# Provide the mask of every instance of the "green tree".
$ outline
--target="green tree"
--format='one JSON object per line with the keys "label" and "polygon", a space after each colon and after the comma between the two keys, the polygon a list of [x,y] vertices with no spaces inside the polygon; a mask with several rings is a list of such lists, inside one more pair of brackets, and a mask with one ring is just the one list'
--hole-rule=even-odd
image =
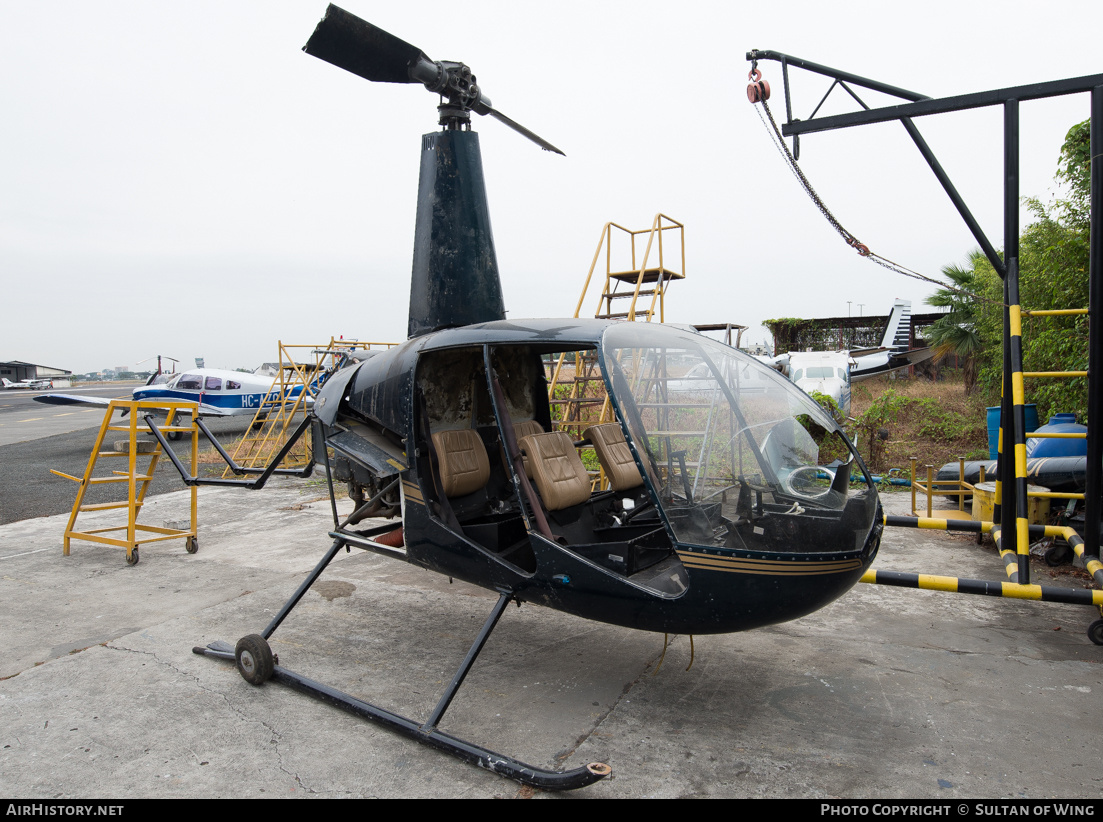
{"label": "green tree", "polygon": [[1056,179],[1069,186],[1070,195],[1063,205],[1064,216],[1073,222],[1085,222],[1089,219],[1090,205],[1090,121],[1086,120],[1073,126],[1067,133],[1061,151]]}
{"label": "green tree", "polygon": [[976,390],[978,370],[978,356],[984,344],[976,326],[976,314],[977,302],[975,295],[978,288],[978,272],[991,267],[982,251],[976,249],[969,255],[965,267],[954,264],[944,266],[941,270],[942,274],[953,283],[952,287],[941,288],[925,300],[928,305],[945,308],[950,310],[925,329],[924,335],[935,350],[936,355],[940,360],[952,354],[959,357],[963,364],[965,393],[970,394]]}

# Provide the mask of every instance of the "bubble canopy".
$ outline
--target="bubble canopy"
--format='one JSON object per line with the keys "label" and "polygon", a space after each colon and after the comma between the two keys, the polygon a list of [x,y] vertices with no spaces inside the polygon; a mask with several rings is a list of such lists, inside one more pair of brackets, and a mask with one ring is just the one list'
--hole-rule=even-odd
{"label": "bubble canopy", "polygon": [[786,378],[748,355],[702,335],[672,327],[623,322],[606,328],[601,340],[600,361],[611,396],[638,465],[665,520],[680,544],[785,554],[862,552],[878,512],[876,491],[852,444],[827,412]]}

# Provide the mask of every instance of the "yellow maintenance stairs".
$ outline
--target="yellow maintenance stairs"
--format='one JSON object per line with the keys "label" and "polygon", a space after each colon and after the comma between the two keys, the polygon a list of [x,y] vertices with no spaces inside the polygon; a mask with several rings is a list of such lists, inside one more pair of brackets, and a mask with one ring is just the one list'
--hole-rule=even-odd
{"label": "yellow maintenance stairs", "polygon": [[[594,315],[598,319],[651,322],[654,318],[663,323],[665,316],[665,295],[669,284],[685,277],[684,224],[658,212],[647,229],[632,230],[613,222],[605,223],[573,317],[579,317],[600,262],[604,261],[604,281]],[[585,428],[614,419],[594,352],[576,352],[569,355],[563,353],[550,365],[549,396],[554,428],[565,431],[575,440],[582,440]],[[589,461],[594,487],[603,489],[608,483],[595,458]],[[587,453],[583,452],[583,460],[587,463]]]}
{"label": "yellow maintenance stairs", "polygon": [[[605,277],[594,318],[651,322],[657,315],[659,323],[664,321],[665,295],[669,283],[685,278],[684,225],[664,214],[657,213],[648,229],[631,230],[613,222],[605,223],[573,317],[579,317],[600,261],[604,260]],[[592,352],[579,352],[568,358],[566,354],[561,355],[552,368],[549,383],[549,397],[555,426],[578,440],[586,427],[612,419],[604,384]]]}
{"label": "yellow maintenance stairs", "polygon": [[[51,469],[51,473],[79,483],[76,499],[64,533],[64,555],[69,556],[71,540],[76,539],[125,548],[127,563],[133,565],[139,561],[139,545],[184,537],[188,554],[198,551],[197,529],[197,487],[190,486],[190,524],[186,530],[139,523],[138,519],[150,484],[163,452],[160,443],[140,440],[137,433],[147,430],[144,419],[150,413],[167,414],[166,424],[159,426],[161,432],[191,436],[191,474],[195,475],[197,468],[198,429],[195,423],[198,406],[195,402],[156,400],[112,400],[109,404],[83,475],[78,477]],[[80,513],[114,509],[126,510],[126,523],[81,531],[75,527]],[[85,498],[91,488],[102,485],[117,487],[125,484],[126,500],[85,503]],[[112,470],[107,474],[96,475],[97,466],[102,459],[114,465],[125,459],[126,470]],[[106,448],[105,441],[111,433],[126,433],[126,439],[116,440]],[[124,424],[111,424],[117,411],[124,412]]]}

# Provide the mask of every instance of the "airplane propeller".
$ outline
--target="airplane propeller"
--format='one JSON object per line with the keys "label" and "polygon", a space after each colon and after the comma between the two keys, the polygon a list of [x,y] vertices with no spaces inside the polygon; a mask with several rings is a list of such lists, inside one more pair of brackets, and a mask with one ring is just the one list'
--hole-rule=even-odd
{"label": "airplane propeller", "polygon": [[450,128],[458,128],[470,122],[470,112],[491,116],[545,149],[563,155],[561,150],[492,107],[490,99],[484,95],[469,67],[462,63],[449,61],[433,61],[418,48],[331,3],[302,51],[370,81],[396,83],[420,83],[446,100],[438,108],[441,114],[440,124]]}

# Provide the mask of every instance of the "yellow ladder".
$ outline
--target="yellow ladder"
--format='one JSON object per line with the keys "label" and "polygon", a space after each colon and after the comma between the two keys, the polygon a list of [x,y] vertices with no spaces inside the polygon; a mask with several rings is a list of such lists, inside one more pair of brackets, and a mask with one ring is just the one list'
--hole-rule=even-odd
{"label": "yellow ladder", "polygon": [[[1068,433],[1028,433],[1016,431],[1016,442],[1005,441],[1005,423],[1001,414],[1001,418],[998,446],[1000,460],[1012,459],[1014,488],[1005,488],[1001,477],[997,472],[992,535],[998,547],[1009,579],[1014,583],[1029,584],[1030,576],[1027,502],[1030,497],[1057,498],[1084,500],[1085,495],[1081,493],[1033,492],[1028,490],[1026,440],[1033,438],[1086,438],[1086,434]],[[1032,372],[1022,371],[1022,317],[1090,315],[1089,308],[1038,310],[1024,310],[1017,302],[1009,306],[1012,341],[1004,340],[1005,347],[1017,340],[1017,345],[1012,345],[1011,374],[1013,413],[1021,414],[1025,401],[1025,380],[1031,378],[1056,379],[1087,378],[1088,371],[1062,371]],[[1002,511],[1003,499],[1014,494],[1016,506],[1014,551],[1008,549],[1002,539]]]}
{"label": "yellow ladder", "polygon": [[[191,474],[196,475],[198,450],[197,403],[184,401],[146,400],[129,401],[112,400],[109,404],[83,476],[77,477],[52,469],[51,473],[79,483],[76,499],[64,533],[64,555],[68,557],[72,538],[126,548],[126,563],[133,565],[139,562],[139,544],[185,537],[187,553],[195,553],[198,549],[197,532],[197,487],[190,487],[190,527],[185,530],[141,524],[137,522],[150,483],[163,451],[159,443],[138,440],[140,418],[151,411],[167,412],[166,424],[160,427],[161,432],[191,434]],[[127,509],[127,524],[81,531],[75,530],[79,513],[111,509]],[[84,497],[92,486],[120,483],[127,484],[127,500],[85,504]],[[114,470],[107,476],[93,476],[98,459],[127,458],[127,471]],[[104,441],[109,432],[126,432],[127,440],[116,441],[113,448],[104,450]],[[128,418],[125,425],[111,425],[115,411],[123,411]],[[188,418],[187,424],[175,423],[177,415]],[[148,456],[150,461],[143,467],[139,468],[139,459]],[[125,538],[106,536],[125,530]],[[153,445],[151,450],[144,450],[147,445]]]}
{"label": "yellow ladder", "polygon": [[[669,282],[685,278],[684,225],[664,214],[657,213],[648,229],[632,230],[610,221],[604,226],[574,314],[578,318],[599,262],[604,255],[605,280],[594,318],[650,321],[658,314],[659,322],[664,322],[665,292]],[[565,368],[566,354],[561,354],[553,369],[549,383],[549,399],[554,411],[559,408],[556,426],[579,438],[584,427],[612,419],[608,400],[593,353],[579,353],[574,356],[574,364]],[[630,299],[626,311],[613,311],[622,299]],[[648,237],[639,255],[637,240],[644,235]],[[639,308],[639,297],[651,297],[645,308]],[[626,245],[614,242],[618,237],[628,240]],[[594,409],[600,409],[595,418]]]}
{"label": "yellow ladder", "polygon": [[[660,323],[664,321],[664,295],[668,282],[685,278],[684,225],[659,212],[655,216],[649,229],[631,230],[612,222],[605,224],[575,315],[577,317],[595,269],[604,248],[606,271],[605,282],[595,315],[596,318],[637,320],[639,297],[651,297],[644,310],[646,322],[651,320],[658,309]],[[630,257],[629,266],[614,265],[613,247],[616,236],[614,229],[626,235]],[[646,234],[647,238],[642,255],[637,257],[637,238]],[[677,254],[667,254],[667,247],[677,240]],[[620,300],[630,299],[627,310],[618,311]],[[666,232],[671,232],[672,236],[664,242]],[[676,267],[672,257],[681,263]]]}
{"label": "yellow ladder", "polygon": [[[685,278],[684,224],[658,212],[647,229],[631,230],[613,222],[605,223],[573,317],[579,317],[600,260],[604,257],[605,276],[603,288],[594,314],[595,318],[649,322],[657,316],[660,323],[665,320],[665,293],[669,283]],[[560,355],[551,370],[549,381],[549,402],[552,407],[553,426],[579,440],[587,427],[614,419],[594,352],[576,352],[570,364],[565,353]],[[598,471],[596,485],[605,488],[604,473]],[[628,300],[626,310],[618,310],[623,300]],[[649,298],[645,305],[639,299]]]}

